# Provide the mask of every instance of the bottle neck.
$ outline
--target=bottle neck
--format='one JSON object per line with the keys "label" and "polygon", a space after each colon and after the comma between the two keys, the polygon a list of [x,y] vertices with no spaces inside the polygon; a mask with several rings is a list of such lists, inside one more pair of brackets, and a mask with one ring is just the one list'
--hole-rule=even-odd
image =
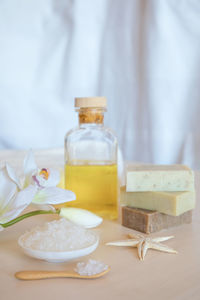
{"label": "bottle neck", "polygon": [[91,126],[89,127],[98,126],[103,126],[104,124],[104,115],[105,109],[103,108],[81,108],[78,110],[79,116],[79,126],[82,127],[86,127]]}

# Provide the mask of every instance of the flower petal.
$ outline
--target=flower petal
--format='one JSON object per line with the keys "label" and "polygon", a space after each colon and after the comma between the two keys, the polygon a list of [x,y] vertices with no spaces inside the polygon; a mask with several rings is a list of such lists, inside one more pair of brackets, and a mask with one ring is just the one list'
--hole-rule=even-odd
{"label": "flower petal", "polygon": [[38,170],[38,168],[35,162],[35,160],[34,155],[32,150],[31,151],[30,149],[28,153],[24,159],[24,163],[23,170],[24,168],[24,173],[27,177],[27,175],[31,175]]}
{"label": "flower petal", "polygon": [[89,211],[82,209],[70,207],[66,208],[62,208],[61,207],[60,216],[65,218],[74,223],[85,228],[92,228],[96,227],[101,224],[103,219]]}
{"label": "flower petal", "polygon": [[4,168],[0,169],[0,209],[3,210],[7,205],[10,201],[12,197],[13,197],[17,190],[17,187],[15,183],[11,180],[10,179],[8,175],[6,167],[2,167]]}
{"label": "flower petal", "polygon": [[18,193],[15,199],[15,203],[18,205],[16,206],[20,205],[24,205],[24,204],[28,206],[32,201],[34,197],[38,190],[36,186],[32,185],[29,185],[28,187],[23,190],[19,192]]}
{"label": "flower petal", "polygon": [[13,219],[17,217],[31,202],[34,196],[37,191],[37,188],[34,186],[30,186],[25,189],[17,193],[17,195],[8,203],[7,207],[3,210],[1,210],[0,217],[0,223],[4,223],[8,222]]}
{"label": "flower petal", "polygon": [[19,216],[20,214],[26,207],[25,205],[22,205],[16,208],[12,208],[12,209],[7,211],[3,214],[0,217],[0,223],[3,224],[8,222]]}
{"label": "flower petal", "polygon": [[6,164],[6,168],[8,175],[13,182],[17,185],[20,190],[21,188],[21,186],[20,181],[17,175],[16,174],[14,169],[7,163]]}
{"label": "flower petal", "polygon": [[16,188],[15,187],[11,187],[13,188],[9,190],[11,191],[8,191],[7,198],[1,197],[0,198],[0,212],[5,211],[7,211],[8,210],[11,205],[12,207],[12,198],[15,197],[16,192]]}
{"label": "flower petal", "polygon": [[38,190],[36,186],[31,185],[29,186],[23,190],[17,193],[17,194],[15,198],[13,203],[13,207],[16,208],[23,206],[27,207],[32,201],[34,197]]}
{"label": "flower petal", "polygon": [[58,204],[67,202],[75,200],[76,198],[75,194],[71,191],[62,189],[57,187],[49,187],[42,189],[38,192],[36,194],[32,202],[36,204]]}
{"label": "flower petal", "polygon": [[46,179],[43,186],[46,187],[54,187],[58,185],[60,181],[60,172],[57,170],[50,168],[49,171],[49,176],[47,180]]}

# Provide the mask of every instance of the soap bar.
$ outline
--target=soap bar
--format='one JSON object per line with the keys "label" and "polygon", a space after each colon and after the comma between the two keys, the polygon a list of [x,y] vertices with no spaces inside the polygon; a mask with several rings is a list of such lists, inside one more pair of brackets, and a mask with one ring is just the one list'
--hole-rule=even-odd
{"label": "soap bar", "polygon": [[192,222],[192,210],[189,211],[177,217],[164,214],[154,211],[126,207],[122,207],[122,225],[129,228],[145,233],[151,233],[159,231],[163,229],[165,229],[177,226],[184,224],[188,224]]}
{"label": "soap bar", "polygon": [[137,164],[139,165],[128,165],[127,169],[126,182],[126,190],[130,192],[145,191],[190,191],[194,190],[194,176],[193,172],[189,167],[182,165],[143,165]]}
{"label": "soap bar", "polygon": [[155,210],[159,212],[174,216],[178,216],[189,210],[193,209],[195,206],[195,191],[183,192],[127,192],[124,185],[120,190],[120,201],[121,205],[126,206],[140,208],[150,210]]}

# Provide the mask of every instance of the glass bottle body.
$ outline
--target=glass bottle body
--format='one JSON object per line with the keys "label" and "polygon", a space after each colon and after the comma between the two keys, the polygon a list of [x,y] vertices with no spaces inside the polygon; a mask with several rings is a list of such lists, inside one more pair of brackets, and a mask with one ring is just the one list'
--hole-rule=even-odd
{"label": "glass bottle body", "polygon": [[78,207],[89,210],[107,219],[116,219],[118,214],[117,204],[118,192],[117,161],[117,142],[116,138],[111,131],[103,126],[103,110],[91,108],[89,109],[79,109],[79,127],[67,133],[65,140],[65,188],[71,190],[76,194],[77,199],[71,203],[67,203],[66,206]]}

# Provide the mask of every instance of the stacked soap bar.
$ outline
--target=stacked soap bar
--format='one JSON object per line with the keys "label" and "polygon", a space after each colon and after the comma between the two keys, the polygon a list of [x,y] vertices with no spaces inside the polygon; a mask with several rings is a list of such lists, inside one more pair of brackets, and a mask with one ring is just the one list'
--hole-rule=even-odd
{"label": "stacked soap bar", "polygon": [[126,190],[129,192],[134,192],[157,191],[168,191],[172,192],[181,191],[194,191],[194,176],[192,170],[186,166],[182,165],[148,165],[130,165],[127,167]]}
{"label": "stacked soap bar", "polygon": [[162,191],[154,192],[126,192],[126,188],[122,186],[121,191],[121,204],[126,206],[139,208],[158,211],[158,212],[163,213],[174,216],[178,216],[189,210],[193,209],[195,205],[195,194],[194,190],[186,192],[160,192]]}
{"label": "stacked soap bar", "polygon": [[126,186],[121,188],[121,205],[123,206],[122,213],[122,225],[147,233],[153,232],[185,223],[190,223],[192,214],[191,211],[195,205],[194,175],[191,169],[182,165],[133,165],[127,167],[126,182]]}
{"label": "stacked soap bar", "polygon": [[132,208],[124,206],[123,208],[122,206],[122,225],[145,233],[150,233],[160,231],[160,230],[169,228],[181,225],[182,224],[188,224],[192,222],[192,210],[188,211],[184,213],[179,216],[173,216],[161,213],[154,211],[136,208]]}

